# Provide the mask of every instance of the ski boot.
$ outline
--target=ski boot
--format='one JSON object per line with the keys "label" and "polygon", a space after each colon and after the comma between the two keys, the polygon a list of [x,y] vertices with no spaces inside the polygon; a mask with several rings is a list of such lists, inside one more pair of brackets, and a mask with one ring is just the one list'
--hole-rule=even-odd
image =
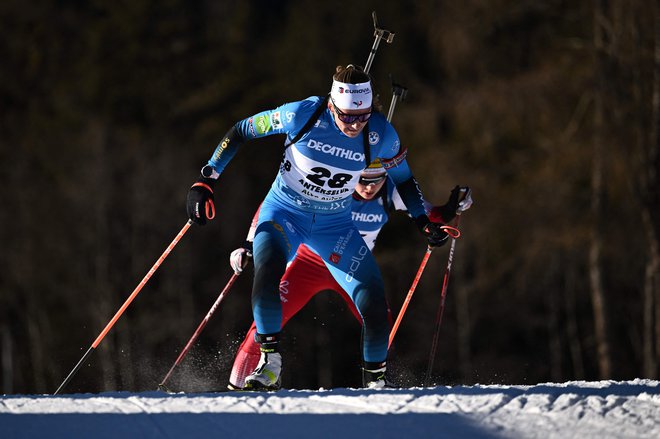
{"label": "ski boot", "polygon": [[370,389],[379,389],[389,387],[394,387],[386,380],[386,362],[365,362],[362,369],[363,387]]}
{"label": "ski boot", "polygon": [[278,346],[279,342],[277,334],[263,335],[256,333],[255,338],[260,345],[261,356],[256,368],[252,373],[245,378],[245,384],[242,390],[259,390],[274,391],[280,389],[281,383],[282,358],[278,350]]}
{"label": "ski boot", "polygon": [[282,361],[281,354],[278,352],[267,353],[262,351],[260,360],[255,371],[246,377],[243,390],[263,390],[272,391],[280,389],[281,385],[281,375]]}

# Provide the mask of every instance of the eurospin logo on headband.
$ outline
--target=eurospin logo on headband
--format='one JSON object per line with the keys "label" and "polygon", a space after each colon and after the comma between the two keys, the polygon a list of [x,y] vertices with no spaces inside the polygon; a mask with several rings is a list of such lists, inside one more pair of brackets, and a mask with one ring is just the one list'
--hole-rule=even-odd
{"label": "eurospin logo on headband", "polygon": [[331,97],[336,107],[347,110],[371,108],[372,102],[372,96],[371,81],[358,84],[351,84],[333,80],[331,91]]}

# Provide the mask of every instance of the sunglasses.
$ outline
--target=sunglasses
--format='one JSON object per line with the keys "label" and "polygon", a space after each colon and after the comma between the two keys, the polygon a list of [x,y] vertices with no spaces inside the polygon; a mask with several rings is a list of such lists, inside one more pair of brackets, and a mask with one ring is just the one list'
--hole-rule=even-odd
{"label": "sunglasses", "polygon": [[383,176],[373,177],[360,177],[358,183],[365,186],[372,184],[376,185],[380,183],[386,179],[387,175],[381,175]]}
{"label": "sunglasses", "polygon": [[357,114],[348,114],[343,112],[337,107],[332,99],[331,100],[334,110],[337,115],[338,119],[342,122],[347,124],[351,124],[357,121],[362,122],[362,123],[366,122],[371,118],[372,112]]}

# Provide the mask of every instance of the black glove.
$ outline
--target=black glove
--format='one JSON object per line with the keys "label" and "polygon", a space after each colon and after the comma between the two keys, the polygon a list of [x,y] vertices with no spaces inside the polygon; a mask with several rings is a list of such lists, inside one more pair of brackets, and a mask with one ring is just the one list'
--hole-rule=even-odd
{"label": "black glove", "polygon": [[451,192],[447,203],[441,206],[433,207],[429,213],[429,217],[432,222],[436,223],[438,222],[446,224],[453,220],[456,216],[469,209],[473,202],[471,195],[471,189],[465,186],[461,187],[457,185]]}
{"label": "black glove", "polygon": [[466,186],[461,187],[457,186],[451,191],[450,199],[447,204],[453,208],[456,215],[459,215],[470,208],[473,202],[471,194],[473,193],[470,188]]}
{"label": "black glove", "polygon": [[445,244],[448,240],[449,236],[442,227],[442,224],[431,222],[425,214],[415,218],[415,222],[420,230],[426,237],[430,247],[439,247]]}
{"label": "black glove", "polygon": [[216,180],[201,176],[192,186],[188,192],[186,205],[188,217],[194,222],[199,225],[205,225],[207,221],[215,218],[215,211],[213,190]]}

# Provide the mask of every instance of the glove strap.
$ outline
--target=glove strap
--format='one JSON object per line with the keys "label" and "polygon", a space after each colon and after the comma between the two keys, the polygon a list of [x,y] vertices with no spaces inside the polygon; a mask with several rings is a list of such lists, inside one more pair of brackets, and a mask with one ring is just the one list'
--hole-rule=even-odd
{"label": "glove strap", "polygon": [[446,225],[441,226],[441,227],[450,237],[455,239],[460,237],[461,236],[461,232],[458,228]]}
{"label": "glove strap", "polygon": [[202,187],[210,191],[211,194],[213,194],[213,189],[208,184],[201,182],[196,182],[191,186],[194,187]]}
{"label": "glove strap", "polygon": [[214,219],[215,215],[215,207],[213,201],[209,199],[210,200],[206,200],[205,207],[206,216],[208,220]]}

